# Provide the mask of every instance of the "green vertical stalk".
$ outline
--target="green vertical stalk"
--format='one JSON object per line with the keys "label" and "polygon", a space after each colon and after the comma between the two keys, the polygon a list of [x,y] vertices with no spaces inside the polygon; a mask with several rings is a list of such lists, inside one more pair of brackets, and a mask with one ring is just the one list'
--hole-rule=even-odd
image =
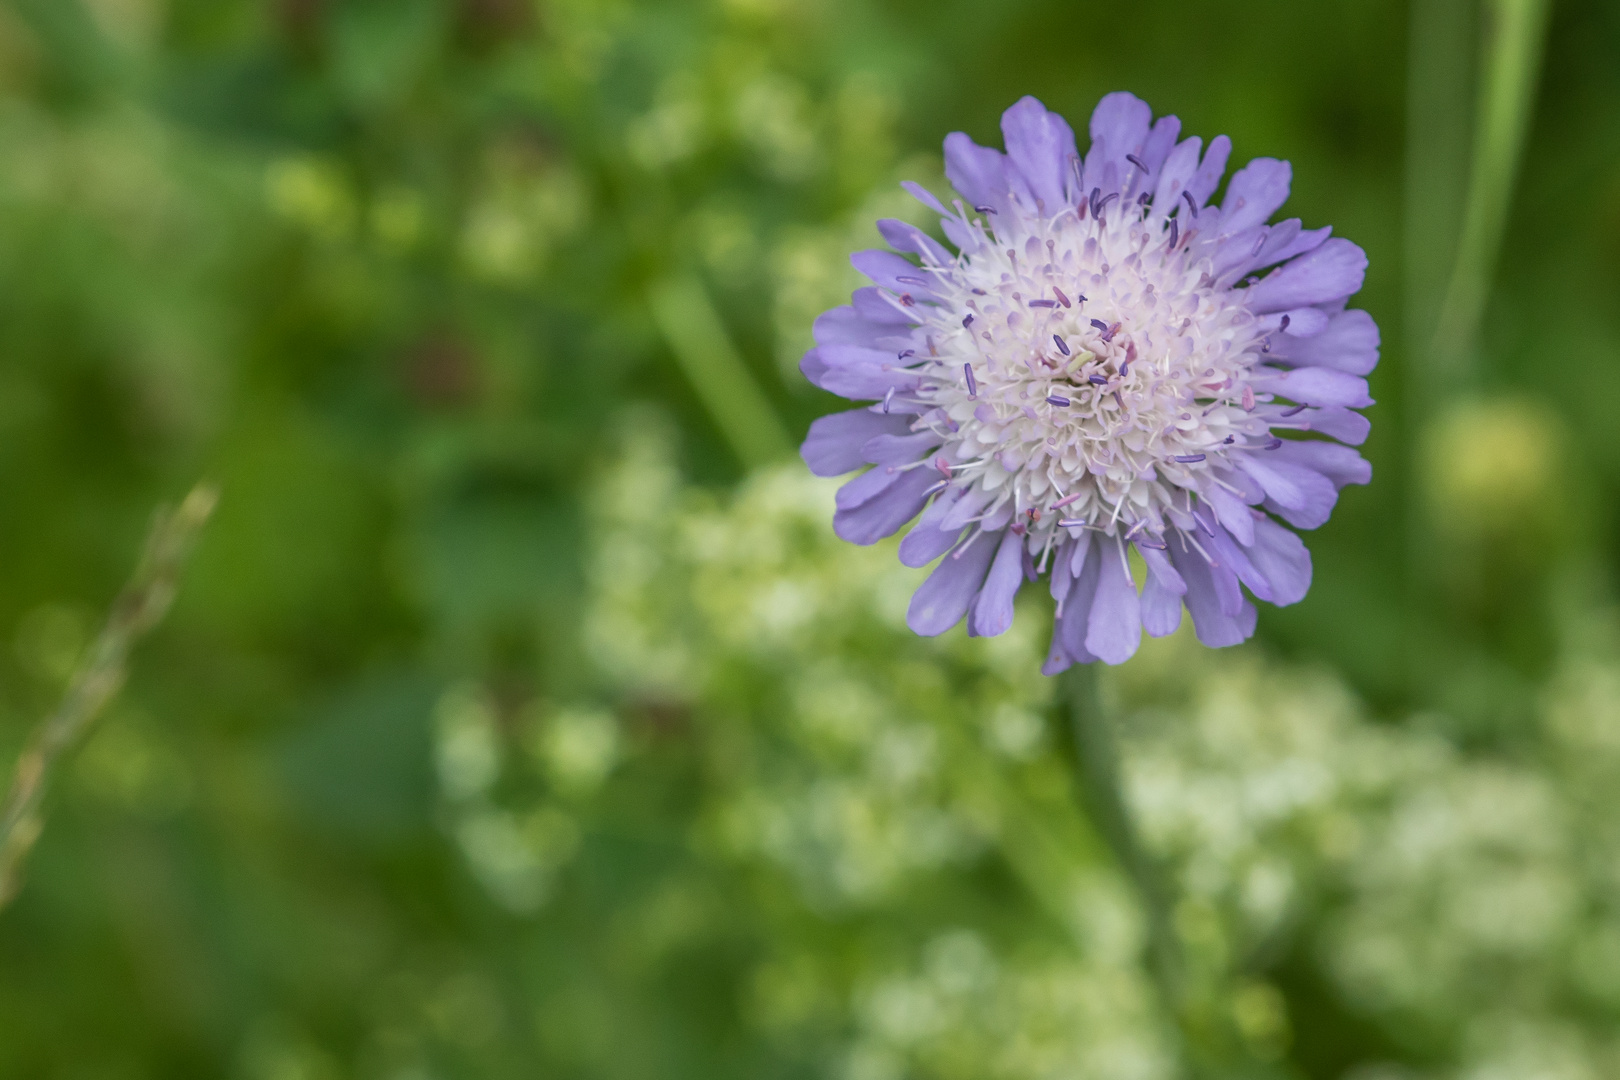
{"label": "green vertical stalk", "polygon": [[691,275],[678,275],[656,285],[649,296],[653,318],[703,405],[741,462],[750,469],[791,456],[793,444],[779,418],[733,344],[701,283]]}
{"label": "green vertical stalk", "polygon": [[1484,9],[1484,42],[1475,121],[1474,149],[1463,221],[1450,280],[1438,314],[1432,346],[1435,370],[1444,384],[1467,377],[1500,248],[1533,104],[1545,34],[1548,0],[1487,0]]}
{"label": "green vertical stalk", "polygon": [[1061,696],[1069,721],[1078,776],[1088,814],[1137,892],[1147,919],[1150,972],[1168,1014],[1179,1021],[1185,1006],[1183,959],[1172,921],[1170,900],[1154,862],[1143,847],[1122,792],[1115,722],[1099,693],[1097,664],[1076,664],[1061,676]]}
{"label": "green vertical stalk", "polygon": [[124,683],[131,647],[163,618],[173,600],[186,559],[218,500],[217,488],[207,483],[196,486],[178,508],[158,511],[136,572],[113,606],[104,627],[73,674],[61,704],[39,726],[17,760],[10,791],[0,809],[0,909],[10,902],[21,888],[26,861],[44,827],[44,799],[55,768],[65,753],[80,741]]}

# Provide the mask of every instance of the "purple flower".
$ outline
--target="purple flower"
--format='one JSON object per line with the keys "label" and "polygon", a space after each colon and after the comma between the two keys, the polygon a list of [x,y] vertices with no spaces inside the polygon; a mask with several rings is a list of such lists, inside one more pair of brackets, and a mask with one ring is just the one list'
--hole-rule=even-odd
{"label": "purple flower", "polygon": [[[1367,259],[1356,245],[1291,221],[1265,224],[1288,196],[1288,163],[1260,158],[1234,174],[1219,206],[1207,203],[1224,174],[1230,140],[1178,139],[1180,125],[1126,92],[1100,102],[1083,159],[1067,122],[1027,96],[1002,116],[1006,155],[954,133],[945,140],[946,175],[960,195],[952,211],[915,183],[906,188],[937,214],[955,254],[910,224],[886,219],[877,226],[892,249],[858,252],[852,262],[875,284],[819,318],[801,369],[814,384],[850,399],[882,403],[824,417],[813,425],[801,453],[814,473],[831,476],[874,465],[840,489],[833,528],[845,540],[868,545],[917,520],[899,546],[902,562],[919,567],[942,560],[913,597],[907,621],[918,634],[938,635],[967,616],[970,635],[996,635],[1009,629],[1018,587],[1047,572],[1058,613],[1046,673],[1096,659],[1119,664],[1135,653],[1143,630],[1160,637],[1178,628],[1184,604],[1204,645],[1234,645],[1253,634],[1257,610],[1243,592],[1281,606],[1301,600],[1311,583],[1311,557],[1293,527],[1312,529],[1327,521],[1342,485],[1369,481],[1371,469],[1353,448],[1366,438],[1367,376],[1378,360],[1379,331],[1366,312],[1344,308],[1362,285]],[[1134,546],[1146,570],[1139,589],[1127,552]]]}

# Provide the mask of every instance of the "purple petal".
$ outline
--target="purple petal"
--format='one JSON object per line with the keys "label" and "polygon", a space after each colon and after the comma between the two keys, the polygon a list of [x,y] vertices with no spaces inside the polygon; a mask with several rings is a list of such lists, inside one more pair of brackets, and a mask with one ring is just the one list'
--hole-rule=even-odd
{"label": "purple petal", "polygon": [[1140,599],[1141,617],[1144,631],[1154,637],[1164,637],[1178,629],[1181,621],[1182,598],[1188,587],[1174,568],[1165,551],[1152,548],[1140,549],[1148,570],[1147,579]]}
{"label": "purple petal", "polygon": [[1251,310],[1261,314],[1298,307],[1323,304],[1341,300],[1359,291],[1363,283],[1368,261],[1362,249],[1347,240],[1333,237],[1319,247],[1286,264],[1249,289],[1247,299]]}
{"label": "purple petal", "polygon": [[893,354],[886,351],[867,349],[856,346],[820,346],[807,353],[800,366],[802,372],[814,385],[853,400],[880,400],[892,389],[907,393],[915,390],[920,382],[917,374],[898,366]]}
{"label": "purple petal", "polygon": [[1325,521],[1337,498],[1337,490],[1329,479],[1313,469],[1275,457],[1276,451],[1259,451],[1244,456],[1239,462],[1240,467],[1263,486],[1269,500],[1289,510],[1304,514],[1308,518],[1319,516]]}
{"label": "purple petal", "polygon": [[1271,584],[1256,568],[1244,547],[1238,544],[1226,530],[1217,527],[1213,535],[1207,538],[1206,545],[1222,565],[1236,574],[1240,581],[1259,599],[1270,602],[1274,599]]}
{"label": "purple petal", "polygon": [[1193,136],[1182,142],[1171,151],[1159,174],[1153,200],[1153,217],[1161,219],[1168,216],[1179,206],[1184,228],[1190,219],[1190,213],[1180,195],[1190,182],[1198,167],[1202,141],[1199,137]]}
{"label": "purple petal", "polygon": [[892,534],[918,514],[926,499],[925,493],[933,481],[926,470],[919,469],[900,474],[891,486],[852,509],[841,509],[834,512],[834,533],[846,541],[860,545],[869,545]]}
{"label": "purple petal", "polygon": [[1227,236],[1266,222],[1288,198],[1291,181],[1291,167],[1288,162],[1267,158],[1257,158],[1233,175],[1223,201],[1218,235]]}
{"label": "purple petal", "polygon": [[1145,190],[1156,186],[1161,168],[1174,148],[1181,129],[1181,122],[1174,115],[1166,115],[1156,121],[1144,143],[1139,159],[1147,166],[1146,174],[1139,186]]}
{"label": "purple petal", "polygon": [[995,538],[977,534],[961,548],[943,559],[915,593],[908,608],[907,624],[915,633],[925,636],[937,636],[954,626],[963,618],[979,591],[996,548]]}
{"label": "purple petal", "polygon": [[1268,518],[1263,518],[1255,525],[1255,541],[1249,548],[1247,553],[1252,564],[1270,584],[1270,602],[1279,606],[1285,606],[1298,602],[1307,594],[1312,578],[1312,564],[1309,551],[1297,535]]}
{"label": "purple petal", "polygon": [[1360,414],[1340,407],[1326,407],[1310,411],[1298,418],[1304,421],[1307,430],[1321,433],[1351,445],[1361,445],[1366,439],[1370,431],[1370,421]]}
{"label": "purple petal", "polygon": [[1290,219],[1277,226],[1256,258],[1255,267],[1261,268],[1292,259],[1320,247],[1332,234],[1332,226],[1311,230],[1301,230],[1299,219]]}
{"label": "purple petal", "polygon": [[1141,637],[1140,603],[1133,580],[1123,559],[1123,548],[1116,542],[1104,540],[1099,545],[1101,554],[1098,586],[1088,619],[1085,646],[1089,652],[1108,664],[1120,664],[1129,659],[1138,649]]}
{"label": "purple petal", "polygon": [[1311,440],[1307,441],[1288,441],[1275,452],[1284,461],[1310,469],[1324,475],[1338,488],[1351,484],[1368,484],[1371,478],[1371,465],[1350,447],[1323,441]]}
{"label": "purple petal", "polygon": [[[877,224],[880,233],[888,244],[897,251],[914,253],[924,257],[925,263],[937,266],[951,266],[955,260],[947,250],[915,225],[895,219],[882,219]],[[915,267],[906,276],[927,276],[918,274]]]}
{"label": "purple petal", "polygon": [[874,286],[858,288],[852,295],[852,305],[857,314],[862,318],[875,323],[893,326],[909,326],[918,324],[920,321],[897,307],[895,303],[885,296],[882,290]]}
{"label": "purple petal", "polygon": [[1235,495],[1218,485],[1212,484],[1199,494],[1214,511],[1218,522],[1244,544],[1252,543],[1254,518],[1247,504]]}
{"label": "purple petal", "polygon": [[907,430],[911,419],[907,416],[887,415],[864,408],[822,416],[814,421],[801,448],[801,456],[812,472],[819,476],[838,476],[852,471],[862,464],[861,449],[868,440],[880,435],[897,435]]}
{"label": "purple petal", "polygon": [[[1056,623],[1065,653],[1077,662],[1088,663],[1097,658],[1086,647],[1090,616],[1098,586],[1102,562],[1099,543],[1077,547],[1071,559],[1071,567],[1075,572],[1068,594],[1062,602],[1062,614]],[[1075,566],[1075,559],[1080,560],[1080,566]]]}
{"label": "purple petal", "polygon": [[1297,336],[1291,333],[1273,336],[1271,357],[1294,364],[1330,368],[1356,375],[1365,375],[1374,369],[1379,359],[1380,334],[1377,325],[1367,311],[1347,310],[1332,316],[1322,331],[1311,336]]}
{"label": "purple petal", "polygon": [[863,445],[860,452],[864,460],[876,465],[902,465],[911,463],[941,444],[944,438],[930,428],[911,434],[897,434],[887,433],[874,436]]}
{"label": "purple petal", "polygon": [[978,517],[996,499],[996,493],[976,486],[967,490],[958,500],[943,520],[941,527],[948,529],[958,529],[968,524],[970,520]]}
{"label": "purple petal", "polygon": [[1100,101],[1091,118],[1089,128],[1091,146],[1086,156],[1084,169],[1086,187],[1102,187],[1105,195],[1117,189],[1127,169],[1136,169],[1126,159],[1127,154],[1139,156],[1149,132],[1153,112],[1147,104],[1128,92],[1115,92],[1107,95]]}
{"label": "purple petal", "polygon": [[850,510],[865,504],[895,484],[906,474],[891,468],[880,467],[871,469],[845,482],[838,490],[835,496],[835,507],[839,510]]}
{"label": "purple petal", "polygon": [[1200,205],[1204,204],[1217,188],[1224,173],[1231,149],[1231,141],[1226,135],[1220,135],[1212,139],[1200,165],[1193,178],[1185,187]]}
{"label": "purple petal", "polygon": [[1004,113],[1001,122],[1008,162],[1021,176],[1029,192],[1043,204],[1049,216],[1072,201],[1065,194],[1071,167],[1070,163],[1077,155],[1074,133],[1063,117],[1049,111],[1035,98],[1026,96]]}
{"label": "purple petal", "polygon": [[897,331],[893,324],[874,323],[858,314],[852,306],[847,305],[831,309],[817,317],[813,325],[813,335],[817,345],[856,345],[875,349],[879,339],[892,335]]}
{"label": "purple petal", "polygon": [[937,197],[919,184],[912,181],[902,181],[901,186],[910,194],[925,206],[943,216],[949,216],[950,213]]}
{"label": "purple petal", "polygon": [[964,489],[954,488],[941,493],[923,513],[899,546],[899,560],[908,567],[921,568],[950,550],[961,536],[961,528],[947,529],[942,527],[943,520]]}
{"label": "purple petal", "polygon": [[1010,211],[1008,182],[1005,172],[1005,157],[999,152],[976,144],[963,132],[949,134],[944,141],[945,173],[952,186],[972,205],[988,205],[1002,216]]}
{"label": "purple petal", "polygon": [[[927,284],[917,284],[918,281],[927,281],[927,277],[917,266],[898,254],[880,249],[869,249],[851,255],[850,260],[855,268],[880,286],[898,294],[910,294],[919,299],[937,300]],[[900,277],[914,280],[901,281]]]}
{"label": "purple petal", "polygon": [[1171,560],[1186,584],[1185,604],[1192,617],[1199,641],[1209,647],[1224,647],[1239,644],[1252,634],[1257,614],[1252,604],[1243,599],[1233,615],[1223,610],[1222,593],[1228,590],[1218,580],[1218,574],[1236,581],[1226,568],[1212,568],[1195,550],[1182,550],[1179,543],[1172,542],[1169,546]]}
{"label": "purple petal", "polygon": [[1003,533],[993,562],[980,595],[973,606],[971,625],[977,636],[992,637],[1006,632],[1011,626],[1014,616],[1014,599],[1023,582],[1022,553],[1024,544],[1022,536],[1008,530]]}
{"label": "purple petal", "polygon": [[1368,393],[1368,382],[1362,377],[1325,367],[1302,367],[1283,373],[1272,373],[1261,369],[1260,375],[1252,381],[1257,391],[1274,393],[1301,404],[1350,408],[1362,408],[1374,404]]}

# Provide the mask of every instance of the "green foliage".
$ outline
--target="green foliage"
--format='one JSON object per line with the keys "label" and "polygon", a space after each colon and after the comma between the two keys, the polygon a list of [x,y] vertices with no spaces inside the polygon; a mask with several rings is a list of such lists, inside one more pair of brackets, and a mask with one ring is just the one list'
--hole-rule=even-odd
{"label": "green foliage", "polygon": [[[136,654],[130,686],[57,782],[25,890],[0,917],[0,1077],[635,1077],[1042,1078],[1583,1078],[1615,1074],[1620,1003],[1620,897],[1614,877],[1620,634],[1614,627],[1616,324],[1620,92],[1609,76],[1620,20],[1598,0],[1560,4],[1467,399],[1413,407],[1407,373],[1403,269],[1450,261],[1421,248],[1456,224],[1402,221],[1403,207],[1434,206],[1452,162],[1402,161],[1405,10],[1398,4],[1168,3],[1122,10],[1031,0],[995,5],[872,0],[9,0],[0,4],[0,559],[0,761],[50,707],[134,558],[152,507],[210,475],[224,495],[170,619]],[[1050,605],[1032,588],[1006,638],[917,640],[900,618],[919,573],[830,536],[831,486],[771,457],[833,403],[795,374],[811,318],[853,286],[848,251],[877,242],[872,219],[915,213],[897,179],[939,184],[938,139],[957,127],[991,140],[999,111],[1027,91],[1080,122],[1101,93],[1129,87],[1197,131],[1295,162],[1297,213],[1363,243],[1373,260],[1364,303],[1386,329],[1369,454],[1376,473],[1311,540],[1317,581],[1305,603],[1263,615],[1259,643],[1214,655],[1174,637],[1103,679],[1122,726],[1125,793],[1171,889],[1186,1000],[1167,1009],[1142,958],[1148,921],[1076,792],[1067,733],[1039,664]]]}

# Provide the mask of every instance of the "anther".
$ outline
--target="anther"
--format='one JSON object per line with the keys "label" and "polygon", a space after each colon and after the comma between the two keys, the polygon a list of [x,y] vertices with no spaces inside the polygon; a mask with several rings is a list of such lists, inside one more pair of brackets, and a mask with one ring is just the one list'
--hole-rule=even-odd
{"label": "anther", "polygon": [[1083,493],[1078,492],[1064,497],[1052,504],[1050,509],[1055,511],[1071,504],[1080,499]]}
{"label": "anther", "polygon": [[1308,408],[1308,405],[1298,405],[1283,412],[1280,417],[1286,418],[1294,416]]}
{"label": "anther", "polygon": [[967,386],[970,397],[976,397],[977,393],[977,385],[975,376],[972,367],[970,363],[964,363],[963,368]]}
{"label": "anther", "polygon": [[1069,398],[1054,394],[1045,398],[1046,402],[1054,406],[1061,407],[1066,407],[1070,406],[1071,402]]}
{"label": "anther", "polygon": [[1199,216],[1199,209],[1196,201],[1189,191],[1183,190],[1182,194],[1195,219]]}
{"label": "anther", "polygon": [[895,387],[891,386],[886,392],[882,404],[882,410],[884,414],[888,414],[896,391]]}
{"label": "anther", "polygon": [[1061,336],[1054,334],[1052,339],[1061,353],[1066,356],[1070,356],[1070,350]]}
{"label": "anther", "polygon": [[996,214],[996,210],[992,207],[988,205],[976,205],[974,208],[976,212],[987,214]]}
{"label": "anther", "polygon": [[899,282],[916,285],[925,286],[931,284],[925,279],[913,276],[898,276],[895,280]]}
{"label": "anther", "polygon": [[1280,320],[1279,330],[1286,331],[1291,322],[1291,316],[1285,313]]}
{"label": "anther", "polygon": [[899,298],[902,305],[907,307],[914,306],[915,302],[912,296],[908,293],[904,293]]}
{"label": "anther", "polygon": [[1179,238],[1177,220],[1173,217],[1170,221],[1170,229],[1169,250],[1174,251],[1177,245]]}
{"label": "anther", "polygon": [[1099,374],[1088,375],[1088,382],[1093,385],[1102,386],[1107,385],[1108,381],[1107,377]]}
{"label": "anther", "polygon": [[1200,454],[1178,455],[1174,456],[1172,460],[1182,463],[1196,463],[1206,460],[1206,454],[1198,453]]}
{"label": "anther", "polygon": [[1274,450],[1281,447],[1284,441],[1281,438],[1273,437],[1264,448],[1267,450]]}
{"label": "anther", "polygon": [[1068,297],[1059,289],[1054,286],[1053,291],[1058,301],[1067,309],[1072,306]]}
{"label": "anther", "polygon": [[1138,158],[1132,154],[1126,154],[1125,158],[1144,172],[1149,172],[1148,167]]}
{"label": "anther", "polygon": [[902,360],[915,355],[915,350],[911,349],[900,352],[896,358]]}
{"label": "anther", "polygon": [[962,321],[962,325],[964,328],[968,328],[974,320],[974,315],[968,314]]}
{"label": "anther", "polygon": [[1029,307],[1054,308],[1057,306],[1057,301],[1045,299],[1033,300],[1028,302]]}
{"label": "anther", "polygon": [[1077,527],[1086,527],[1088,523],[1084,520],[1080,519],[1062,519],[1057,522],[1058,527],[1064,528]]}

